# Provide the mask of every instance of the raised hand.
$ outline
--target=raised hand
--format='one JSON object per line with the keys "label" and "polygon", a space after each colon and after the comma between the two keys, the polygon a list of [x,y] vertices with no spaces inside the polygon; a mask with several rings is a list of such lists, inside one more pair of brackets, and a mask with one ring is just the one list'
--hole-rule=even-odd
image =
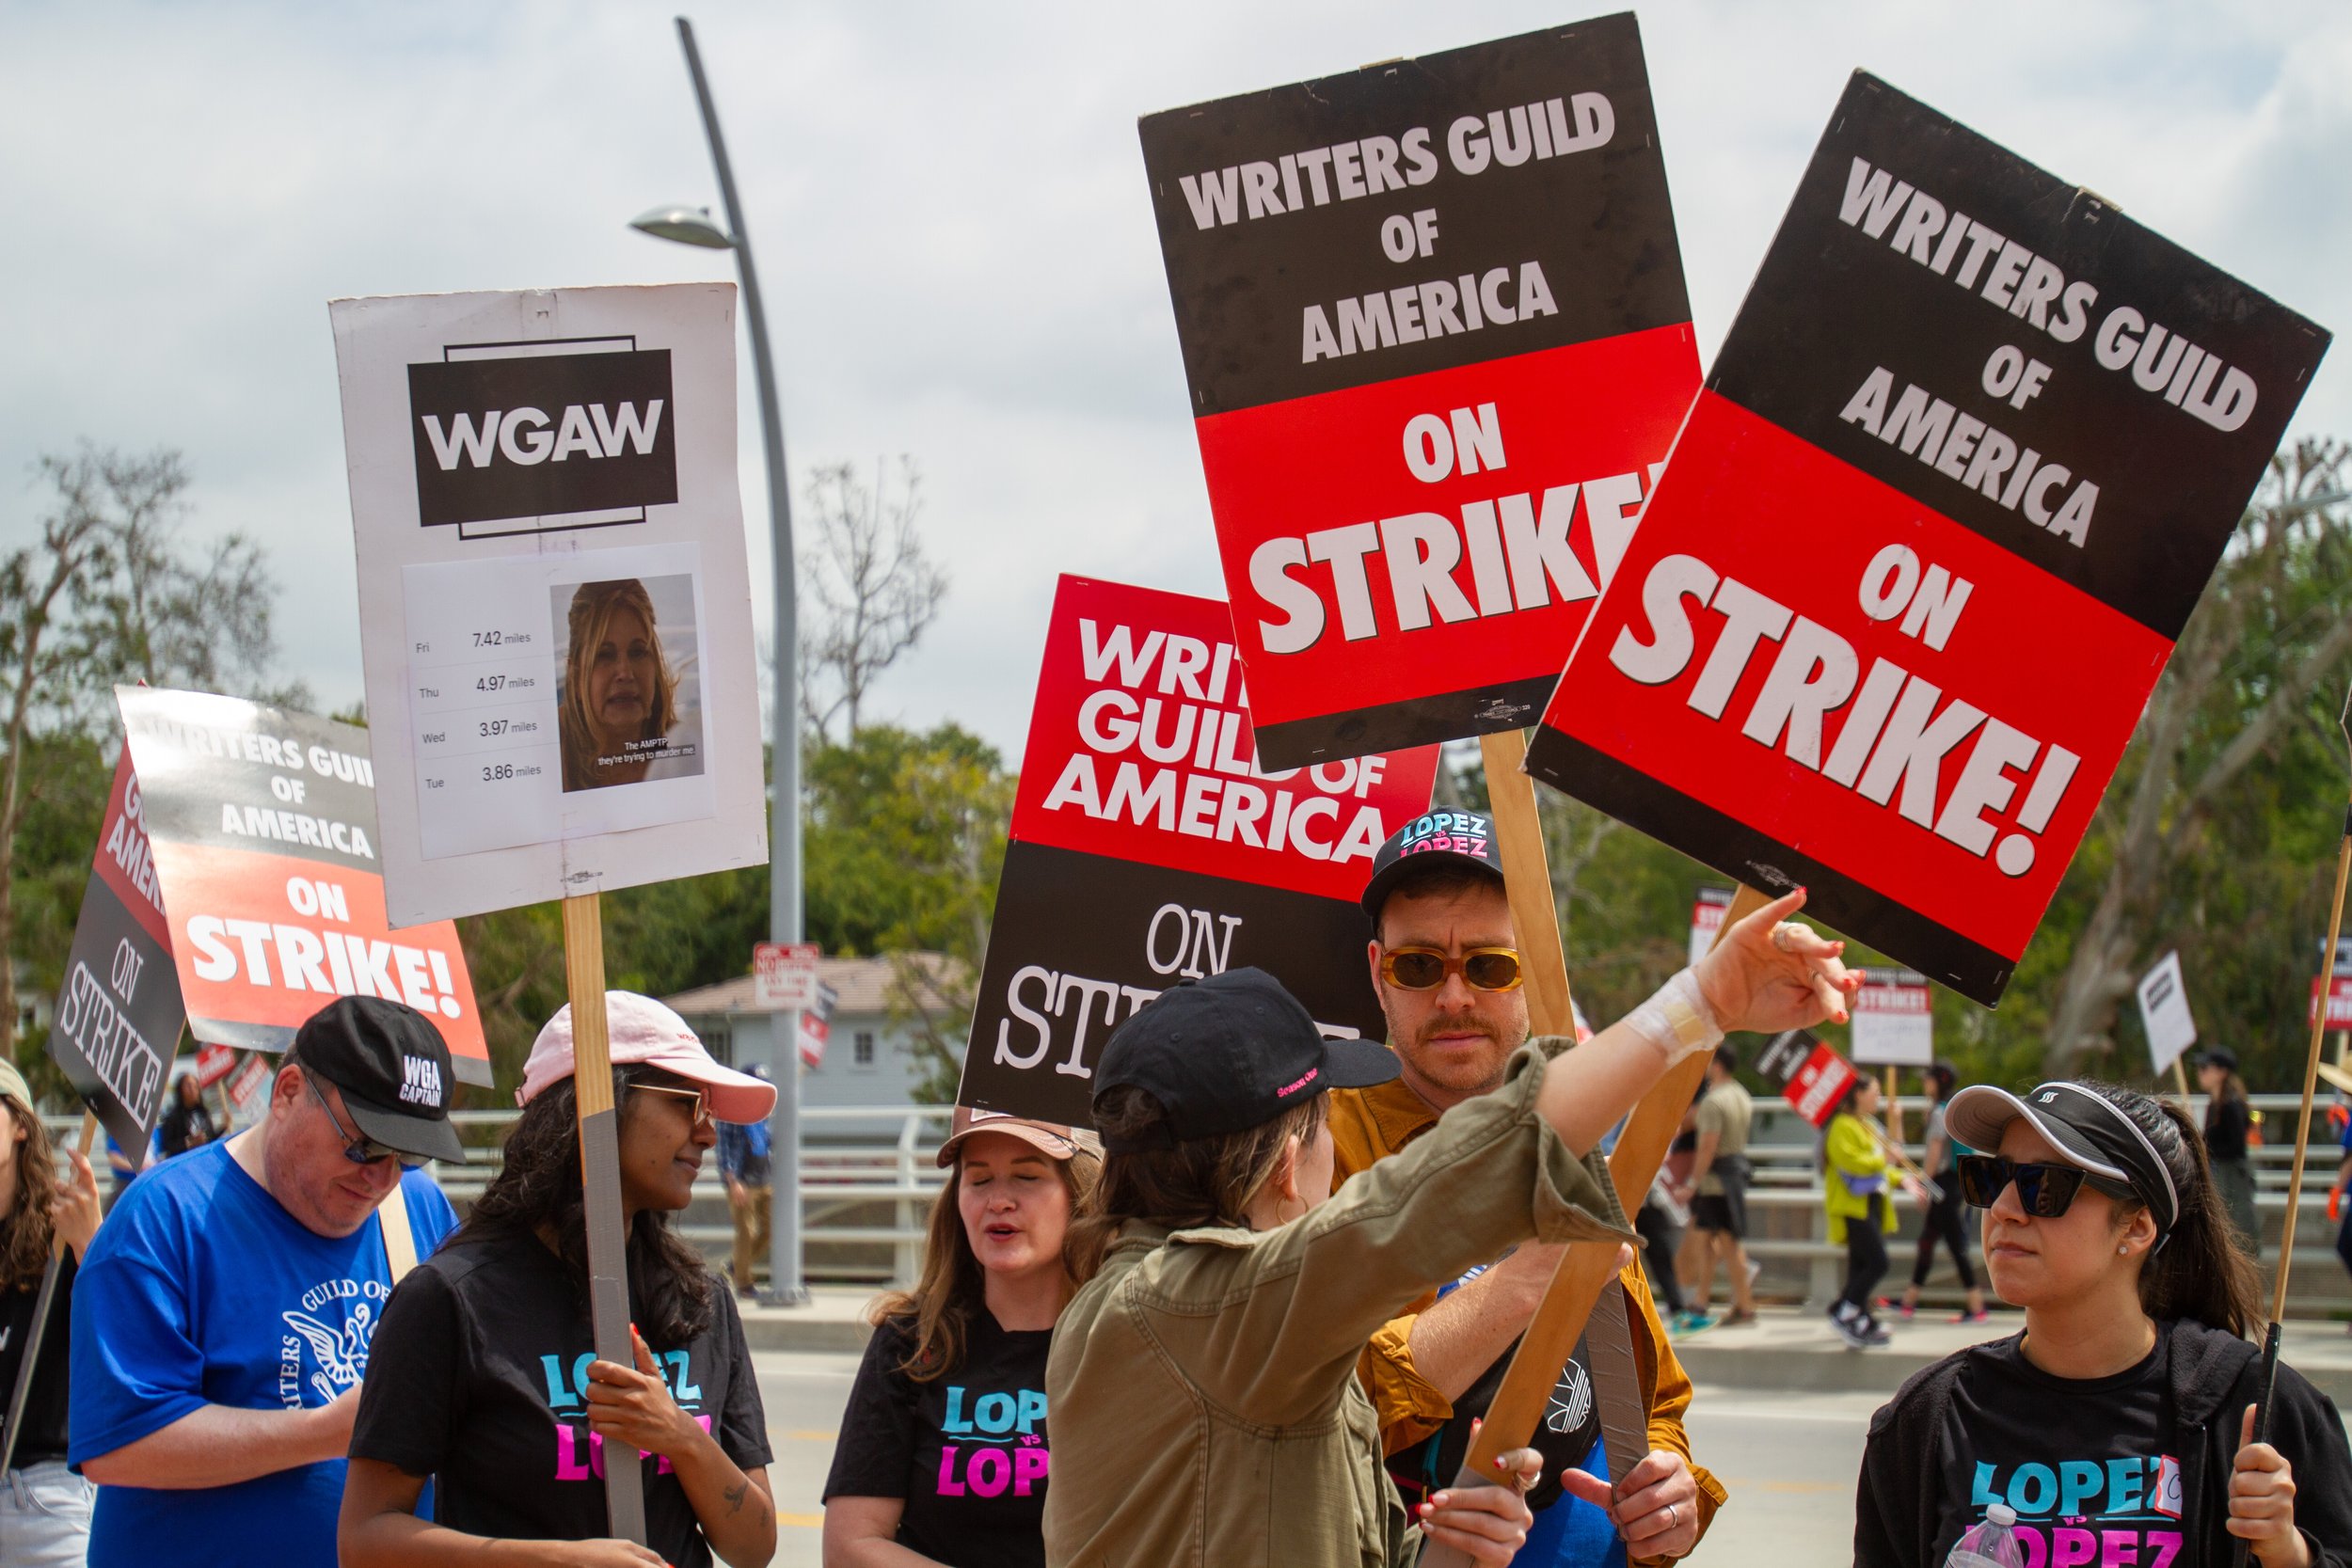
{"label": "raised hand", "polygon": [[1772,1033],[1830,1022],[1846,1022],[1851,997],[1862,983],[1863,972],[1847,968],[1840,959],[1846,943],[1822,938],[1813,927],[1789,919],[1804,905],[1805,892],[1800,888],[1740,920],[1692,970],[1722,1030]]}

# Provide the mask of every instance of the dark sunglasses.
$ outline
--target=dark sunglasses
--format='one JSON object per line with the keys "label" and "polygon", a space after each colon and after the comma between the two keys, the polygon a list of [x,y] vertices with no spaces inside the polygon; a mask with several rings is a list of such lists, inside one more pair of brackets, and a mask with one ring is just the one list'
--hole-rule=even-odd
{"label": "dark sunglasses", "polygon": [[1989,1210],[2010,1184],[2016,1185],[2020,1207],[2033,1218],[2052,1219],[2063,1216],[2084,1185],[2117,1198],[2131,1196],[2129,1187],[2101,1179],[2071,1164],[2052,1162],[2013,1162],[1997,1155],[1961,1155],[1955,1163],[1962,1196],[1969,1206]]}
{"label": "dark sunglasses", "polygon": [[1468,949],[1457,961],[1439,950],[1423,947],[1402,947],[1385,952],[1380,964],[1380,974],[1386,983],[1408,990],[1425,990],[1439,988],[1450,974],[1458,972],[1470,987],[1493,993],[1517,989],[1524,982],[1520,955],[1511,947],[1490,946]]}
{"label": "dark sunglasses", "polygon": [[355,1164],[371,1165],[389,1160],[397,1161],[405,1171],[420,1169],[427,1163],[425,1159],[388,1148],[356,1132],[346,1132],[342,1121],[309,1073],[302,1073],[304,1083],[327,1117],[337,1134],[344,1143],[342,1152],[345,1159]]}

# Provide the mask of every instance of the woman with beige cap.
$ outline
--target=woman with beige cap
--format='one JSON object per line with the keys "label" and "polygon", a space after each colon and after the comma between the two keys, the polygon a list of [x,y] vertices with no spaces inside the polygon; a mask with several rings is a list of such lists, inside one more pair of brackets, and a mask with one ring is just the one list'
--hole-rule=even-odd
{"label": "woman with beige cap", "polygon": [[[341,1560],[350,1568],[486,1562],[704,1567],[716,1556],[738,1568],[767,1563],[776,1544],[764,1413],[734,1298],[669,1219],[687,1206],[718,1122],[764,1120],[774,1101],[774,1085],[719,1065],[676,1013],[646,997],[614,990],[606,994],[635,1358],[630,1368],[597,1359],[593,1351],[570,1008],[544,1027],[530,1055],[502,1167],[457,1233],[394,1290],[374,1337],[354,1431],[340,1527]],[[607,1538],[602,1445],[612,1439],[643,1449],[648,1547]],[[430,1520],[417,1514],[426,1481],[436,1486]]]}
{"label": "woman with beige cap", "polygon": [[1046,1430],[1045,1370],[1054,1323],[1074,1290],[1062,1254],[1072,1213],[1090,1191],[1101,1161],[1093,1135],[1056,1124],[959,1107],[937,1163],[951,1173],[932,1209],[923,1272],[914,1291],[887,1295],[876,1306],[874,1333],[853,1388],[825,1492],[824,1560],[828,1568],[910,1568],[917,1562],[960,1568],[1042,1568],[1041,1523],[1051,1461]]}
{"label": "woman with beige cap", "polygon": [[12,1454],[0,1477],[0,1568],[41,1568],[84,1562],[89,1538],[94,1487],[67,1465],[68,1386],[71,1293],[78,1265],[101,1222],[96,1180],[87,1158],[73,1151],[70,1179],[59,1180],[49,1140],[24,1077],[0,1054],[0,1408],[4,1408],[16,1383],[55,1239],[66,1243],[57,1285]]}

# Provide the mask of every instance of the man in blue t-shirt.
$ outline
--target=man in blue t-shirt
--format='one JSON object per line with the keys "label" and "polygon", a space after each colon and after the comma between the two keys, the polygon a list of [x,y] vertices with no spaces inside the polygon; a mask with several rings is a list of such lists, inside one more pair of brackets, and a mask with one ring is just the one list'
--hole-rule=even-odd
{"label": "man in blue t-shirt", "polygon": [[[718,1125],[717,1161],[734,1216],[733,1276],[739,1294],[749,1297],[755,1294],[755,1271],[769,1252],[771,1208],[771,1129],[765,1120],[747,1124],[723,1122]],[[765,1064],[753,1063],[746,1070],[763,1080],[771,1076]]]}
{"label": "man in blue t-shirt", "polygon": [[428,1176],[405,1164],[464,1159],[447,1115],[454,1077],[446,1042],[425,1016],[391,1001],[359,996],[332,1002],[303,1025],[277,1075],[260,1124],[151,1170],[128,1188],[89,1250],[73,1291],[68,1458],[100,1487],[87,1561],[95,1568],[266,1563],[332,1567],[348,1442],[371,1338],[391,1283],[377,1208],[397,1181],[405,1198],[417,1255],[428,1255],[456,1225],[453,1211]]}

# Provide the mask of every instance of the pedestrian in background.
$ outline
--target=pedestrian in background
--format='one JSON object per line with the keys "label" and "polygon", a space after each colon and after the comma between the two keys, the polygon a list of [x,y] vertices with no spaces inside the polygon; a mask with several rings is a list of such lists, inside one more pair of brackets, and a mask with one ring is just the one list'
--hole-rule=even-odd
{"label": "pedestrian in background", "polygon": [[823,1560],[827,1568],[912,1568],[924,1562],[964,1568],[1042,1568],[1041,1527],[1051,1462],[1044,1377],[1054,1324],[1074,1291],[1064,1252],[1071,1217],[1090,1194],[1100,1168],[1099,1144],[1066,1126],[959,1108],[937,1162],[951,1173],[932,1207],[922,1272],[914,1290],[883,1296],[872,1315],[876,1328],[854,1383],[824,1494]]}
{"label": "pedestrian in background", "polygon": [[1847,1266],[1843,1289],[1829,1311],[1834,1328],[1851,1349],[1886,1345],[1892,1337],[1870,1310],[1872,1292],[1890,1266],[1883,1237],[1897,1228],[1887,1174],[1888,1160],[1871,1121],[1881,1104],[1878,1082],[1865,1073],[1850,1087],[1826,1127],[1824,1141],[1824,1195],[1830,1242],[1846,1249]]}
{"label": "pedestrian in background", "polygon": [[219,1134],[209,1109],[203,1101],[201,1087],[193,1072],[188,1070],[173,1081],[172,1102],[157,1127],[161,1152],[167,1158],[174,1157],[214,1140]]}
{"label": "pedestrian in background", "polygon": [[1685,1271],[1693,1276],[1686,1289],[1686,1309],[1678,1325],[1685,1333],[1710,1325],[1708,1307],[1715,1268],[1720,1263],[1727,1269],[1733,1307],[1722,1323],[1734,1326],[1756,1321],[1752,1274],[1743,1245],[1747,1224],[1746,1193],[1750,1169],[1746,1154],[1754,1116],[1752,1099],[1737,1079],[1738,1054],[1734,1046],[1719,1045],[1708,1068],[1706,1091],[1693,1111],[1695,1140],[1691,1175],[1674,1195],[1689,1206],[1692,1219]]}
{"label": "pedestrian in background", "polygon": [[1967,1299],[1963,1311],[1950,1320],[1954,1323],[1979,1323],[1990,1320],[1969,1253],[1968,1226],[1957,1180],[1953,1173],[1955,1149],[1947,1126],[1947,1105],[1956,1082],[1956,1070],[1947,1062],[1933,1062],[1925,1072],[1931,1108],[1926,1121],[1923,1172],[1932,1186],[1927,1197],[1912,1278],[1899,1309],[1906,1322],[1914,1317],[1920,1293],[1928,1279],[1939,1241],[1948,1249]]}
{"label": "pedestrian in background", "polygon": [[[765,1119],[746,1124],[721,1122],[718,1131],[717,1159],[733,1218],[732,1273],[737,1294],[748,1298],[755,1294],[755,1271],[769,1253],[771,1212],[771,1130]],[[747,1069],[750,1075],[767,1082],[771,1075],[765,1064],[754,1063]]]}
{"label": "pedestrian in background", "polygon": [[2344,1202],[2347,1188],[2352,1188],[2352,1116],[2345,1119],[2340,1138],[2342,1158],[2334,1185],[2329,1196],[2330,1212],[2341,1216],[2335,1244],[2337,1253],[2348,1273],[2352,1273],[2352,1206]]}
{"label": "pedestrian in background", "polygon": [[78,1269],[100,1225],[97,1180],[86,1157],[71,1152],[71,1175],[60,1182],[49,1139],[21,1072],[0,1055],[0,1409],[16,1386],[55,1243],[62,1243],[57,1280],[27,1400],[5,1474],[0,1474],[0,1568],[80,1568],[87,1559],[95,1488],[68,1466],[68,1379],[71,1351],[71,1299]]}
{"label": "pedestrian in background", "polygon": [[2249,1095],[2239,1074],[2236,1055],[2225,1046],[2201,1052],[2196,1062],[2200,1085],[2209,1098],[2202,1132],[2215,1187],[2219,1195],[2241,1250],[2259,1261],[2261,1228],[2256,1205],[2256,1180],[2248,1150],[2253,1117]]}

